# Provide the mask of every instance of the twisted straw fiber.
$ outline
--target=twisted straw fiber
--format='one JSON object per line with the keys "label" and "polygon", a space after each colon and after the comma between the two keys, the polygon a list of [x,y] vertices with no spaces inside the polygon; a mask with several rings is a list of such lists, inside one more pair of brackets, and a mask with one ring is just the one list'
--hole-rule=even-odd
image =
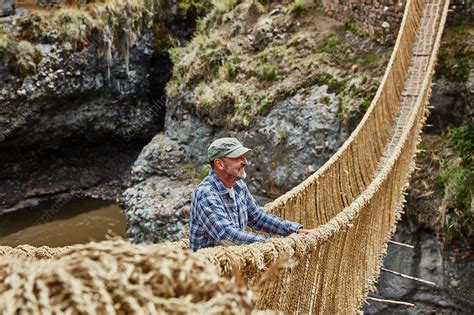
{"label": "twisted straw fiber", "polygon": [[33,260],[29,258],[19,259],[12,256],[5,256],[0,262],[0,276],[3,280],[0,286],[0,309],[2,314],[30,313],[30,314],[71,312],[85,314],[114,314],[117,309],[121,313],[188,313],[205,314],[236,313],[247,314],[251,312],[253,293],[242,283],[238,283],[233,279],[220,275],[217,268],[198,256],[191,256],[189,251],[173,246],[151,246],[141,245],[133,246],[123,241],[110,241],[83,246],[75,246],[65,255],[56,259]]}
{"label": "twisted straw fiber", "polygon": [[[154,312],[147,308],[156,294],[162,294],[162,289],[144,290],[149,286],[154,288],[158,285],[144,275],[160,272],[160,263],[154,255],[164,257],[175,266],[177,273],[185,271],[186,267],[195,264],[204,269],[198,274],[191,274],[208,284],[199,275],[210,269],[217,284],[214,288],[229,296],[228,300],[217,300],[218,292],[202,291],[198,280],[191,289],[197,297],[190,303],[183,295],[171,297],[159,295],[160,301],[153,306],[165,311],[175,311],[173,302],[180,311],[191,313],[205,300],[225,308],[226,312],[247,312],[251,308],[277,310],[286,313],[353,313],[359,309],[375,283],[388,241],[400,216],[404,201],[404,193],[413,165],[413,156],[426,113],[426,105],[430,96],[431,80],[449,3],[442,0],[408,0],[394,51],[378,91],[361,123],[342,147],[323,167],[295,188],[266,206],[268,210],[287,219],[298,221],[308,228],[317,228],[322,237],[318,243],[313,237],[300,238],[290,237],[243,246],[207,248],[194,253],[186,252],[187,242],[183,241],[161,245],[133,245],[122,243],[93,243],[49,252],[43,247],[41,256],[31,248],[32,256],[38,258],[56,256],[45,260],[7,255],[2,260],[2,276],[17,280],[15,288],[2,286],[0,310],[18,310],[15,305],[26,305],[24,301],[42,301],[49,309],[68,302],[68,309],[87,313],[86,304],[99,305],[129,310],[134,307],[134,311]],[[147,258],[154,261],[146,271],[134,269],[135,282],[123,282],[130,286],[127,297],[136,302],[116,304],[113,299],[116,286],[108,287],[110,272],[96,267],[97,260],[126,271],[125,263],[145,264]],[[59,279],[72,287],[60,298],[43,292],[54,292],[50,278]],[[153,281],[162,281],[167,286],[174,288],[187,279],[158,276]],[[234,278],[244,281],[255,294],[253,305],[250,293],[245,291]],[[97,295],[84,295],[86,283],[88,289],[100,293]],[[15,252],[21,249],[0,248],[0,253]],[[38,268],[44,280],[37,282]],[[142,290],[150,293],[142,297],[138,292]],[[32,290],[31,283],[38,283]],[[82,268],[79,276],[76,268]],[[49,264],[56,266],[48,269]]]}

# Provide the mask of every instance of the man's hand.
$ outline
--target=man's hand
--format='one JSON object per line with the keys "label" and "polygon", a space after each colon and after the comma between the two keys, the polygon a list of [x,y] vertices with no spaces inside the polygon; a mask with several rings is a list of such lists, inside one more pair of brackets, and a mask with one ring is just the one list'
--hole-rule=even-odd
{"label": "man's hand", "polygon": [[296,234],[300,236],[307,236],[312,235],[316,236],[316,238],[319,242],[320,236],[320,234],[315,230],[317,229],[305,229],[301,228],[297,230]]}
{"label": "man's hand", "polygon": [[299,228],[296,233],[301,235],[305,235],[313,233],[312,232],[312,230],[307,229]]}

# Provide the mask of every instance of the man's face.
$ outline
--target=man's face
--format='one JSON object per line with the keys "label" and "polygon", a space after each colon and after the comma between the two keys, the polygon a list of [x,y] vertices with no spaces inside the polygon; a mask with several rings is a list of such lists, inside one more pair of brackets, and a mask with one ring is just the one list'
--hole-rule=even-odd
{"label": "man's face", "polygon": [[244,155],[242,155],[236,158],[234,158],[224,157],[220,159],[223,163],[222,163],[224,167],[224,173],[227,179],[231,180],[244,179],[248,176],[247,175],[245,171],[245,167],[248,165],[248,161]]}

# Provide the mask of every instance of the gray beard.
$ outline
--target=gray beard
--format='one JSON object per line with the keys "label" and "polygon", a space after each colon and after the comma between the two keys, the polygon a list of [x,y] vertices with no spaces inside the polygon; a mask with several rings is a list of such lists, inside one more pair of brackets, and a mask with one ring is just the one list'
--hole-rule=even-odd
{"label": "gray beard", "polygon": [[243,173],[245,173],[241,176],[238,176],[238,179],[243,179],[241,180],[246,179],[247,175],[246,171],[244,169]]}

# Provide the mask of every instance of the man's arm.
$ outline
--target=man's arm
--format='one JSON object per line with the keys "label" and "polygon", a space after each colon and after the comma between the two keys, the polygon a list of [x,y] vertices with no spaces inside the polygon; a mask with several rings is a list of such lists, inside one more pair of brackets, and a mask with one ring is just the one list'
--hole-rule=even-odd
{"label": "man's arm", "polygon": [[231,222],[221,203],[221,202],[217,194],[209,191],[203,191],[199,196],[197,209],[196,213],[202,226],[213,239],[217,241],[227,240],[235,244],[247,244],[257,242],[264,242],[270,239],[268,237],[258,234],[239,229]]}
{"label": "man's arm", "polygon": [[266,211],[260,207],[254,197],[250,193],[247,187],[245,186],[246,193],[247,207],[248,214],[249,220],[248,225],[254,229],[272,234],[285,236],[290,234],[295,233],[302,228],[301,224],[295,222],[287,221],[281,218]]}

